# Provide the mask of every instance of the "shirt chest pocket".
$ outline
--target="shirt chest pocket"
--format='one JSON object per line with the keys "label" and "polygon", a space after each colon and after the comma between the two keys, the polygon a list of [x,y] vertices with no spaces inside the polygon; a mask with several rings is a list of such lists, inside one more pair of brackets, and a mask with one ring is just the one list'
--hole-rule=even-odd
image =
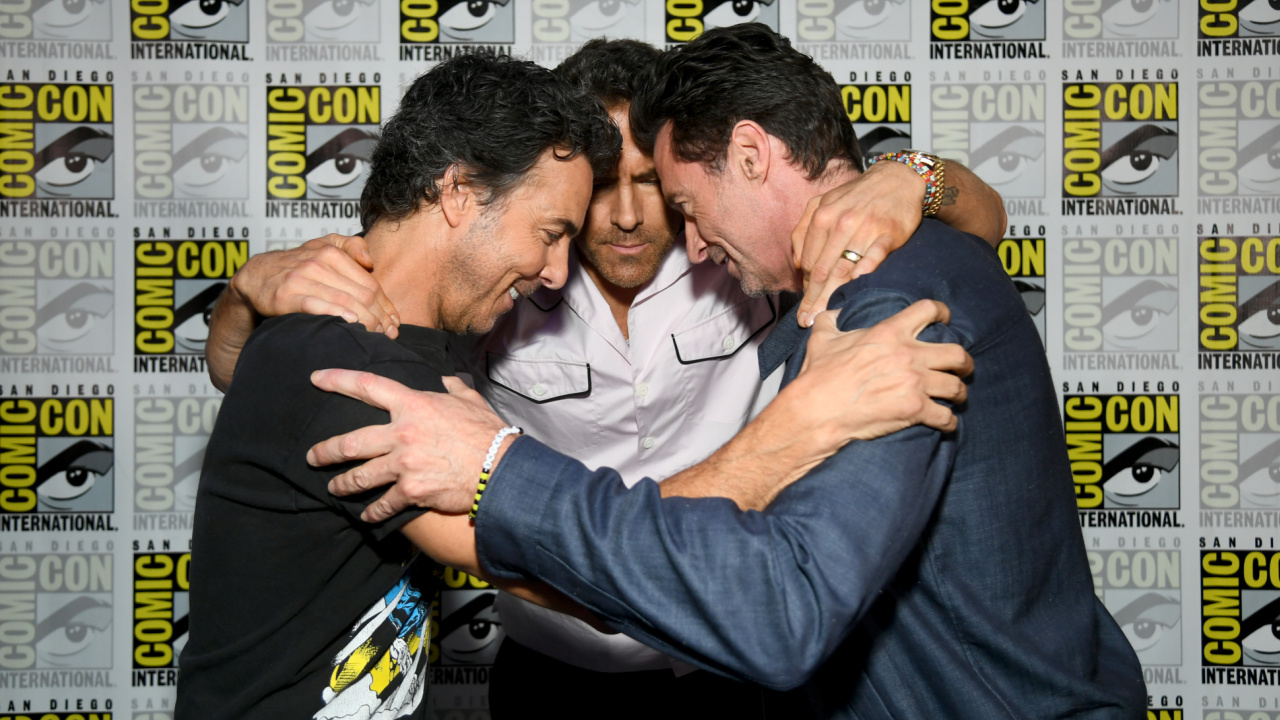
{"label": "shirt chest pocket", "polygon": [[[673,333],[672,337],[678,361],[684,365],[726,358],[735,355],[744,346],[749,344],[773,323],[776,312],[771,298],[747,298],[742,302],[709,318],[702,319]],[[752,363],[756,359],[753,352]]]}
{"label": "shirt chest pocket", "polygon": [[741,302],[712,316],[702,319],[675,331],[672,338],[677,364],[672,376],[678,378],[685,390],[684,397],[698,399],[686,409],[688,420],[726,424],[735,430],[745,422],[761,391],[757,347],[777,317],[771,298],[746,298]]}
{"label": "shirt chest pocket", "polygon": [[600,435],[599,409],[591,397],[592,375],[589,363],[551,359],[530,359],[490,353],[487,357],[487,378],[491,388],[487,399],[508,422],[521,426],[529,434],[561,452],[583,449],[598,444]]}

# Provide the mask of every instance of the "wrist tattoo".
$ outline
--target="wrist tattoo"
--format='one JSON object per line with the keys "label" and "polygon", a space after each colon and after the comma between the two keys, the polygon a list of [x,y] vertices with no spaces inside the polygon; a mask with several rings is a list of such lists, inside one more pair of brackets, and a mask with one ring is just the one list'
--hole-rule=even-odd
{"label": "wrist tattoo", "polygon": [[958,187],[946,187],[943,191],[943,197],[941,203],[944,206],[955,205],[960,191]]}

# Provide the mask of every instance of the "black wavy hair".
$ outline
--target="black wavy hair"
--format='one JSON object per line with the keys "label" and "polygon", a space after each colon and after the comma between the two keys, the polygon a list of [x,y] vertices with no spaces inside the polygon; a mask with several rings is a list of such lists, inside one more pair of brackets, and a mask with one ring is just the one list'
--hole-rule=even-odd
{"label": "black wavy hair", "polygon": [[366,232],[380,219],[401,220],[418,210],[423,201],[436,204],[447,168],[456,165],[464,178],[484,189],[480,202],[493,203],[515,188],[547,149],[553,149],[562,161],[584,155],[596,175],[606,175],[616,162],[622,140],[601,102],[566,83],[546,69],[531,62],[507,58],[464,55],[443,62],[416,79],[405,94],[399,108],[382,129],[360,201],[361,221]]}
{"label": "black wavy hair", "polygon": [[759,23],[748,23],[710,30],[691,42],[661,55],[649,80],[632,102],[630,114],[631,130],[641,148],[651,152],[660,129],[670,120],[674,152],[680,160],[702,163],[714,172],[722,168],[732,129],[741,120],[752,120],[786,144],[793,161],[805,169],[812,181],[823,174],[832,160],[842,160],[859,170],[863,169],[862,154],[834,78],[810,57],[793,48],[788,39]]}
{"label": "black wavy hair", "polygon": [[568,83],[589,93],[600,100],[609,108],[632,101],[648,81],[662,53],[659,49],[640,41],[628,39],[611,40],[598,38],[587,42],[558,66],[554,72]]}

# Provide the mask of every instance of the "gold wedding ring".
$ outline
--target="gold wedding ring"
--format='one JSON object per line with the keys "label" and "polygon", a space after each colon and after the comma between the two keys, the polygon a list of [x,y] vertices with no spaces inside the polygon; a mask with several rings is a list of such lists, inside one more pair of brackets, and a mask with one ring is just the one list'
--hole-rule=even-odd
{"label": "gold wedding ring", "polygon": [[841,253],[842,257],[855,264],[863,258],[863,255],[853,250],[846,250]]}

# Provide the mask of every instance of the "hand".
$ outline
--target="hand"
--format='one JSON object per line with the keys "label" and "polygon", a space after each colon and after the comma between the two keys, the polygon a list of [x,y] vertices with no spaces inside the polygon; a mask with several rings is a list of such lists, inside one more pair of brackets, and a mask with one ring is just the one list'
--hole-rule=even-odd
{"label": "hand", "polygon": [[344,317],[348,322],[359,322],[372,331],[385,333],[393,339],[398,335],[399,318],[394,306],[368,271],[372,266],[372,259],[363,238],[331,234],[310,241],[297,248],[260,254],[250,259],[231,280],[231,288],[248,302],[259,315],[268,317],[299,312],[315,315],[335,315]]}
{"label": "hand", "polygon": [[[307,462],[315,467],[358,460],[369,461],[331,479],[328,489],[336,495],[350,495],[392,482],[397,483],[363,511],[362,520],[379,523],[409,506],[429,507],[445,513],[463,513],[471,509],[486,454],[495,434],[506,425],[487,407],[481,397],[455,377],[443,378],[448,393],[414,391],[395,381],[369,373],[346,370],[321,370],[312,374],[312,383],[324,391],[337,392],[390,412],[390,424],[369,426],[320,442],[308,450]],[[499,458],[511,440],[504,441]]]}
{"label": "hand", "polygon": [[921,300],[868,329],[841,332],[836,325],[837,309],[818,314],[799,377],[792,385],[801,384],[809,398],[821,398],[823,402],[810,402],[812,412],[830,417],[810,419],[814,424],[831,422],[827,432],[835,432],[839,442],[880,437],[919,423],[947,432],[955,430],[957,421],[952,409],[931,400],[936,397],[954,404],[965,402],[968,387],[959,379],[973,372],[972,358],[960,345],[928,343],[915,338],[928,324],[950,321],[948,306],[934,300]]}
{"label": "hand", "polygon": [[[798,309],[798,322],[803,328],[812,325],[814,315],[825,308],[832,293],[847,281],[873,271],[889,253],[902,247],[921,224],[925,181],[914,171],[901,163],[884,161],[878,163],[853,180],[810,200],[800,221],[791,236],[795,261],[806,277],[806,290]],[[852,250],[863,256],[856,264],[841,256],[845,250]]]}

